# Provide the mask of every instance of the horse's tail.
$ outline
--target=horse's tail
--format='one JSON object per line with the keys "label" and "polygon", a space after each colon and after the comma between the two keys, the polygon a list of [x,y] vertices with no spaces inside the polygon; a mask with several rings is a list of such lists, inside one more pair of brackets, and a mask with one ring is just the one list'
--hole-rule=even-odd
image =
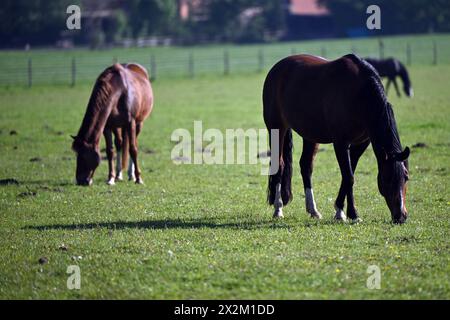
{"label": "horse's tail", "polygon": [[292,153],[293,145],[292,130],[289,128],[286,133],[284,138],[283,149],[283,160],[284,166],[282,174],[282,180],[281,193],[284,206],[292,200],[291,184],[292,174]]}
{"label": "horse's tail", "polygon": [[281,194],[282,200],[284,205],[288,204],[292,199],[291,183],[292,175],[292,152],[293,146],[292,131],[289,127],[286,132],[284,137],[282,149],[283,151],[282,158],[283,162],[279,164],[281,170],[278,170],[276,174],[272,175],[269,175],[268,194],[268,202],[271,206],[274,204],[276,191],[276,185],[281,182]]}

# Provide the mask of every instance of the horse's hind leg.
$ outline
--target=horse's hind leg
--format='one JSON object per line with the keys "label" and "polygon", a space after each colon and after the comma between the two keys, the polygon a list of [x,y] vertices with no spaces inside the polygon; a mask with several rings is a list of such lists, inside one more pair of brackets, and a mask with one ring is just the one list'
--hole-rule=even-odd
{"label": "horse's hind leg", "polygon": [[310,217],[321,219],[322,217],[321,213],[317,209],[314,197],[311,178],[313,170],[313,164],[314,158],[317,152],[319,144],[310,142],[303,138],[303,148],[302,155],[300,161],[300,166],[303,183],[304,185],[305,195],[306,211],[312,216]]}
{"label": "horse's hind leg", "polygon": [[116,155],[117,153],[116,160],[116,175],[115,180],[117,181],[121,181],[123,180],[122,169],[122,159],[121,155],[123,150],[122,146],[123,142],[122,137],[121,128],[116,128],[113,130],[114,136],[114,142],[116,149]]}
{"label": "horse's hind leg", "polygon": [[129,180],[129,181],[133,181],[136,182],[135,169],[134,163],[133,160],[130,160],[128,164],[128,168],[127,172]]}
{"label": "horse's hind leg", "polygon": [[[139,135],[142,125],[142,123],[137,123],[133,120],[131,124],[130,125],[129,133],[130,145],[130,153],[131,159],[130,164],[134,165],[134,170],[135,182],[138,184],[143,184],[143,181],[141,177],[141,172],[138,164],[137,157],[138,152],[137,141],[137,136]],[[130,172],[131,171],[133,167],[129,167],[129,174],[129,175],[134,172]]]}
{"label": "horse's hind leg", "polygon": [[392,80],[389,78],[386,85],[386,89],[385,90],[387,96],[388,94],[388,93]]}
{"label": "horse's hind leg", "polygon": [[109,174],[107,183],[110,185],[114,185],[115,183],[115,175],[113,162],[114,156],[114,150],[112,138],[112,133],[110,129],[106,129],[104,130],[104,134],[106,145],[106,150],[108,161]]}
{"label": "horse's hind leg", "polygon": [[286,129],[280,129],[279,132],[279,138],[277,142],[279,147],[278,146],[279,153],[277,156],[273,151],[272,140],[271,143],[271,157],[278,157],[278,165],[279,165],[277,173],[269,177],[269,198],[273,197],[273,199],[269,199],[269,203],[272,203],[274,206],[274,211],[273,218],[280,218],[284,217],[283,212],[283,203],[281,194],[282,182],[282,176],[284,168],[284,163],[282,155],[283,153],[283,146],[284,136],[286,132]]}

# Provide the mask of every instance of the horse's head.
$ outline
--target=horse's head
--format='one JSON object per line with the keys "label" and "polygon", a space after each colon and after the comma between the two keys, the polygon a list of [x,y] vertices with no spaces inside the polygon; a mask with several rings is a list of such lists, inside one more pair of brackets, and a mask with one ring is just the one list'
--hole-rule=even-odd
{"label": "horse's head", "polygon": [[92,184],[92,178],[96,169],[100,163],[101,158],[99,152],[95,148],[93,144],[90,144],[78,137],[73,137],[72,135],[73,141],[72,148],[77,154],[76,177],[76,181],[78,185],[88,186]]}
{"label": "horse's head", "polygon": [[407,159],[409,156],[410,151],[408,147],[404,151],[391,154],[386,154],[385,158],[382,161],[378,175],[378,187],[381,194],[383,195],[390,210],[393,222],[401,224],[405,222],[408,214],[405,205],[405,201],[408,177],[408,164]]}
{"label": "horse's head", "polygon": [[406,95],[410,98],[411,98],[414,96],[414,92],[412,86],[408,72],[405,66],[401,64],[400,63],[400,67],[399,74],[403,82],[403,90]]}
{"label": "horse's head", "polygon": [[404,83],[403,89],[405,94],[410,98],[411,98],[415,95],[414,94],[413,88],[412,88],[410,83]]}

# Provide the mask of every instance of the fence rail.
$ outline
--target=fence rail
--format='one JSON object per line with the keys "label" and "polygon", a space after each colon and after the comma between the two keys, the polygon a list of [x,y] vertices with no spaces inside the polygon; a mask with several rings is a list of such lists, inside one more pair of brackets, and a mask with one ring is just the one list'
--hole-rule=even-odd
{"label": "fence rail", "polygon": [[114,62],[127,62],[132,61],[140,63],[149,69],[151,78],[187,77],[191,78],[202,75],[214,74],[219,75],[227,75],[237,73],[261,72],[267,69],[280,59],[286,56],[297,53],[308,53],[322,56],[333,59],[348,53],[353,52],[363,57],[367,56],[382,57],[394,56],[408,65],[417,64],[437,65],[443,63],[450,63],[450,43],[447,37],[436,41],[427,37],[423,37],[418,40],[411,38],[409,40],[395,41],[391,39],[387,41],[373,39],[364,41],[346,42],[332,41],[324,43],[319,42],[304,44],[300,43],[257,46],[216,48],[167,48],[163,50],[140,49],[134,51],[92,52],[79,50],[72,53],[68,51],[61,52],[53,50],[46,52],[39,51],[19,54],[7,53],[0,53],[0,86],[26,86],[30,87],[37,84],[60,84],[74,86],[80,83],[93,82],[100,72]]}

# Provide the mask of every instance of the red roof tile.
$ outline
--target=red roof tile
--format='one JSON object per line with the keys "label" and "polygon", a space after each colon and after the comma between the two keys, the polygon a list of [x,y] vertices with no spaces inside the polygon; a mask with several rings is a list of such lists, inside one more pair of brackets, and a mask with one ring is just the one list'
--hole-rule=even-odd
{"label": "red roof tile", "polygon": [[329,13],[328,9],[325,7],[319,6],[318,0],[291,0],[290,9],[291,14],[298,15],[314,15],[318,16],[323,15],[328,15]]}

